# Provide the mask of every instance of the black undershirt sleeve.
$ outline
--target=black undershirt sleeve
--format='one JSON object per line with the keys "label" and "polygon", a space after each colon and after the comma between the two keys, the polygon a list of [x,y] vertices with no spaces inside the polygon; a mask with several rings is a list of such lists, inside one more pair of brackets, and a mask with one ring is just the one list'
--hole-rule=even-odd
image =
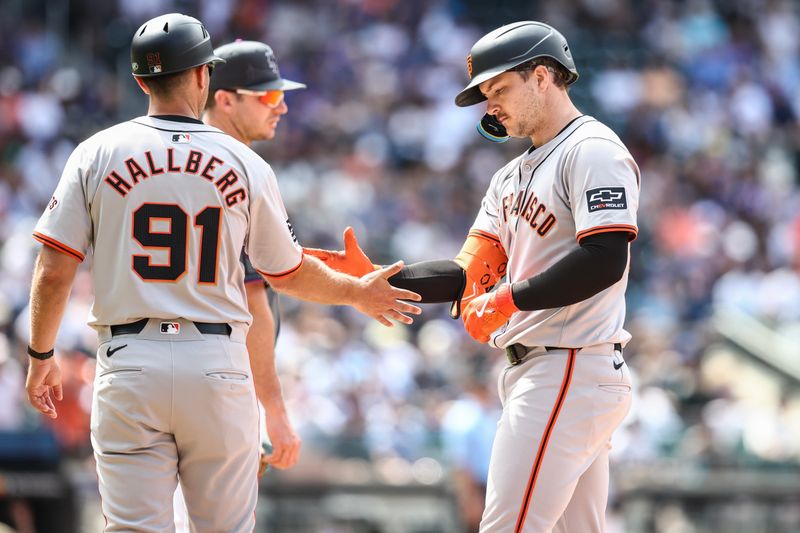
{"label": "black undershirt sleeve", "polygon": [[431,260],[407,265],[399,272],[387,279],[392,286],[409,290],[420,294],[422,303],[437,303],[452,302],[461,298],[466,279],[464,270],[452,260]]}
{"label": "black undershirt sleeve", "polygon": [[582,239],[578,248],[573,251],[542,273],[512,285],[512,294],[515,303],[520,310],[536,310],[562,307],[582,301],[606,289],[621,279],[627,266],[629,233],[625,232],[611,232],[593,235]]}
{"label": "black undershirt sleeve", "polygon": [[[563,307],[586,299],[609,287],[621,279],[627,265],[629,234],[625,232],[612,232],[594,235],[582,239],[579,246],[547,270],[531,278],[513,284],[512,291],[514,302],[522,310],[533,310]],[[462,268],[452,260],[433,260],[408,265],[389,279],[391,285],[413,291],[422,296],[421,303],[449,303],[460,299],[463,292],[466,277]]]}

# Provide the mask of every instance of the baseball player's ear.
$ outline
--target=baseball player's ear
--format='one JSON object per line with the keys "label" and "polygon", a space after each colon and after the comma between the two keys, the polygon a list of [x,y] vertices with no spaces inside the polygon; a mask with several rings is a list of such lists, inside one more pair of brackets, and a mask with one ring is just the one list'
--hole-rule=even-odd
{"label": "baseball player's ear", "polygon": [[543,82],[545,85],[551,83],[549,71],[545,65],[539,65],[532,71],[532,75],[536,81],[538,86],[542,86]]}
{"label": "baseball player's ear", "polygon": [[150,91],[145,83],[141,78],[136,77],[133,79],[135,79],[140,88],[145,94],[149,96],[150,95]]}
{"label": "baseball player's ear", "polygon": [[209,67],[205,64],[194,68],[194,74],[197,85],[201,88],[205,88],[206,86],[210,85],[210,74],[208,74],[208,69]]}
{"label": "baseball player's ear", "polygon": [[213,96],[215,103],[216,107],[228,108],[231,104],[235,94],[228,91],[222,90],[215,90]]}

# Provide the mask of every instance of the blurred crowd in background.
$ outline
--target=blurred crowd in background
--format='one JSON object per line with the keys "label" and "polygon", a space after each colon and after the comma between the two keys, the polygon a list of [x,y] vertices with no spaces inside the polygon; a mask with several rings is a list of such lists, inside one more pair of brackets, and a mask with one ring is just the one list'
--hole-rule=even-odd
{"label": "blurred crowd in background", "polygon": [[[461,246],[493,172],[529,146],[519,139],[498,146],[482,139],[474,129],[484,107],[457,108],[452,99],[467,80],[465,59],[473,43],[490,29],[515,20],[534,19],[552,23],[568,38],[581,76],[570,92],[579,109],[609,124],[624,140],[643,171],[638,237],[632,246],[627,328],[634,336],[624,355],[636,375],[638,389],[633,411],[614,439],[613,465],[678,461],[703,466],[800,464],[800,397],[795,384],[750,366],[722,341],[711,320],[717,310],[735,308],[800,346],[800,9],[795,1],[761,0],[486,2],[475,0],[315,0],[284,2],[260,0],[116,0],[3,0],[0,9],[0,363],[0,455],[14,456],[15,444],[31,449],[32,436],[58,444],[40,449],[91,463],[88,424],[96,338],[85,322],[92,295],[87,263],[76,284],[56,346],[66,385],[57,420],[43,420],[26,405],[24,387],[30,274],[37,247],[29,235],[59,179],[64,162],[79,141],[116,122],[146,113],[146,100],[130,77],[129,45],[132,32],[147,18],[174,10],[201,18],[217,46],[237,38],[265,41],[274,48],[283,77],[306,83],[309,89],[287,93],[288,108],[274,141],[254,146],[276,170],[284,200],[302,245],[341,249],[341,229],[350,224],[374,263],[454,257]],[[314,476],[329,457],[367,459],[396,480],[454,475],[467,496],[484,482],[499,404],[494,383],[505,354],[472,341],[443,305],[430,305],[412,327],[384,328],[347,309],[300,304],[285,298],[277,362],[292,420],[305,443],[300,464],[285,476]]]}

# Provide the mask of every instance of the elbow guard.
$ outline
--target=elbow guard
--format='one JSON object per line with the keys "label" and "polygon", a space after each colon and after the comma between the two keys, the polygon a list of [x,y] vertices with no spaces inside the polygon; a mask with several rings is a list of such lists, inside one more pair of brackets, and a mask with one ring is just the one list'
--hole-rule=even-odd
{"label": "elbow guard", "polygon": [[508,260],[506,253],[498,238],[492,235],[473,230],[469,233],[461,250],[454,260],[465,272],[465,285],[460,298],[453,302],[450,313],[452,318],[458,318],[463,307],[476,297],[490,291],[505,274]]}

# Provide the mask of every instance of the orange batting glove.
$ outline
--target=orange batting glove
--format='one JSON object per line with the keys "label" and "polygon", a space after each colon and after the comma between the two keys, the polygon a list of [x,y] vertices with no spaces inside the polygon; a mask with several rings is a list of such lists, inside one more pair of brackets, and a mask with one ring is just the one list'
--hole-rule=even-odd
{"label": "orange batting glove", "polygon": [[471,300],[462,312],[462,319],[470,336],[482,343],[488,342],[491,334],[508,321],[513,314],[519,310],[513,300],[510,284],[504,283],[495,291],[483,294]]}
{"label": "orange batting glove", "polygon": [[344,251],[335,251],[312,248],[303,248],[304,253],[318,258],[324,262],[328,267],[342,273],[357,277],[361,277],[368,273],[373,272],[377,268],[363,251],[358,244],[353,228],[349,226],[343,232]]}

